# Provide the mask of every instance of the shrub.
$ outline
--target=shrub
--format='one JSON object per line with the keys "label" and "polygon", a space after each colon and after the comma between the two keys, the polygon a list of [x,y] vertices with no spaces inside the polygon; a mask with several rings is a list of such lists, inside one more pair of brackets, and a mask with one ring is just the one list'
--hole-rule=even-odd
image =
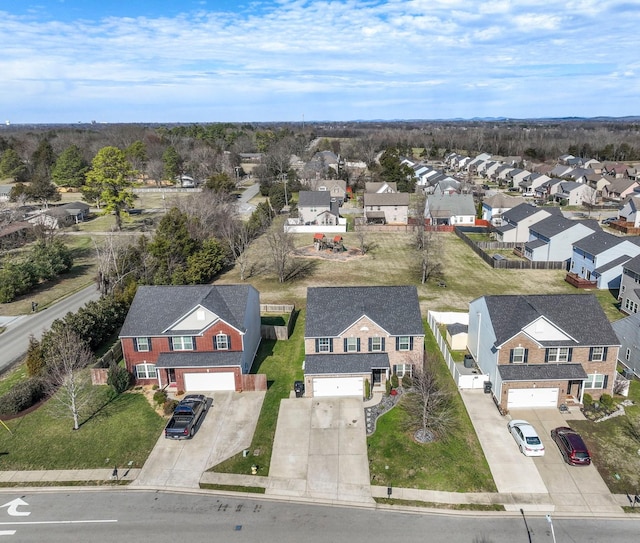
{"label": "shrub", "polygon": [[365,384],[364,382],[365,388],[365,398],[368,399],[371,397],[371,385],[369,380],[367,379],[365,379]]}
{"label": "shrub", "polygon": [[26,361],[27,372],[30,377],[34,377],[40,375],[44,372],[46,365],[40,343],[32,334],[29,338],[29,345],[28,345]]}
{"label": "shrub", "polygon": [[399,380],[397,374],[395,373],[394,372],[391,376],[390,381],[391,379],[391,386],[394,388],[398,388],[399,384]]}
{"label": "shrub", "polygon": [[614,404],[614,402],[612,396],[606,393],[602,394],[599,400],[603,407],[608,410],[612,408]]}
{"label": "shrub", "polygon": [[7,393],[0,397],[0,415],[11,415],[18,414],[26,409],[33,406],[45,397],[45,391],[44,382],[39,378],[32,378],[18,383],[11,388]]}
{"label": "shrub", "polygon": [[182,390],[177,390],[177,395],[180,396],[184,395],[185,392]]}
{"label": "shrub", "polygon": [[154,394],[153,399],[155,403],[159,406],[164,404],[167,400],[167,394],[166,392],[161,390],[157,390]]}
{"label": "shrub", "polygon": [[412,380],[411,376],[407,373],[406,372],[403,376],[401,381],[402,383],[403,388],[407,389],[411,388],[412,384]]}
{"label": "shrub", "polygon": [[166,400],[163,405],[163,411],[165,415],[171,415],[174,411],[179,402],[176,400],[172,399],[170,400]]}
{"label": "shrub", "polygon": [[386,394],[387,396],[390,395],[391,391],[392,388],[390,379],[388,380],[386,380],[385,385]]}
{"label": "shrub", "polygon": [[583,397],[583,404],[585,408],[589,408],[593,406],[593,399],[591,395],[587,393],[585,393]]}
{"label": "shrub", "polygon": [[114,388],[116,393],[121,394],[129,388],[133,380],[132,375],[125,367],[113,364],[109,367],[108,373],[107,384]]}
{"label": "shrub", "polygon": [[158,389],[159,387],[159,385],[155,384],[152,386],[152,390],[154,390],[154,391]]}

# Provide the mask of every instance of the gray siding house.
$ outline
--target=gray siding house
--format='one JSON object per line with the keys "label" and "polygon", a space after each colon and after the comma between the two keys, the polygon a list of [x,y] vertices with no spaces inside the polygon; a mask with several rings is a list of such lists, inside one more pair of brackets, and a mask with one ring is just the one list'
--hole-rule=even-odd
{"label": "gray siding house", "polygon": [[587,236],[600,229],[596,220],[576,221],[568,219],[561,215],[555,215],[544,219],[531,226],[529,230],[529,239],[524,247],[524,257],[532,261],[554,261],[561,262],[570,260],[573,252],[573,243]]}

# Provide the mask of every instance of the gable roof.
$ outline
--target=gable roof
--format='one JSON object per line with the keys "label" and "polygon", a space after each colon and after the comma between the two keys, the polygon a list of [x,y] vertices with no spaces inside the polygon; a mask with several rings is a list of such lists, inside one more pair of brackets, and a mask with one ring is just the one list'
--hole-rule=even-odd
{"label": "gable roof", "polygon": [[401,193],[364,193],[364,205],[391,206],[391,205],[398,206],[409,206],[409,194],[400,192]]}
{"label": "gable roof", "polygon": [[623,269],[627,269],[635,273],[640,274],[640,255],[638,255],[631,259],[623,265]]}
{"label": "gable roof", "polygon": [[330,207],[331,201],[331,195],[329,191],[299,191],[299,198],[298,207],[317,206]]}
{"label": "gable roof", "polygon": [[550,215],[561,215],[562,213],[558,207],[547,207],[543,208],[534,206],[528,203],[523,203],[503,213],[503,220],[508,220],[517,223],[535,214],[543,211]]}
{"label": "gable roof", "polygon": [[305,328],[305,337],[336,337],[362,317],[365,316],[380,326],[392,336],[403,335],[424,335],[424,331],[416,286],[366,286],[364,287],[308,287],[307,292],[307,310]]}
{"label": "gable roof", "polygon": [[484,297],[490,316],[496,338],[496,345],[499,346],[517,334],[525,327],[541,317],[545,318],[574,339],[576,346],[611,345],[618,345],[618,340],[602,308],[593,294],[557,294],[555,295],[492,295]]}
{"label": "gable roof", "polygon": [[600,229],[596,220],[589,220],[579,221],[568,219],[561,214],[559,215],[552,215],[530,226],[530,232],[535,232],[547,238],[550,238],[569,229],[581,224],[593,231]]}
{"label": "gable roof", "polygon": [[470,215],[475,216],[476,212],[473,196],[469,194],[460,194],[455,193],[451,194],[435,194],[428,196],[427,200],[426,207],[430,212],[431,216],[437,216],[442,217],[447,216]]}
{"label": "gable roof", "polygon": [[[193,286],[139,286],[120,333],[120,337],[128,337],[177,335],[163,332],[177,321],[199,306],[203,307],[214,313],[224,321],[244,333],[244,318],[251,285],[195,285]],[[187,331],[183,331],[180,335],[188,335]]]}
{"label": "gable roof", "polygon": [[585,237],[573,243],[573,247],[591,255],[598,255],[611,248],[616,246],[630,238],[625,238],[611,234],[600,229],[592,234]]}
{"label": "gable roof", "polygon": [[499,192],[489,197],[484,199],[483,203],[486,207],[497,208],[506,208],[511,209],[519,205],[526,203],[526,200],[522,197],[515,197],[507,195],[503,192]]}

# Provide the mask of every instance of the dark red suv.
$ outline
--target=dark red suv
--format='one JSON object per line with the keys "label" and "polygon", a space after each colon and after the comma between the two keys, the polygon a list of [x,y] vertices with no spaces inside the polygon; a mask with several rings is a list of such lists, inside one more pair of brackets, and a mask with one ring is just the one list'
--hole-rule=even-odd
{"label": "dark red suv", "polygon": [[560,451],[567,463],[578,466],[585,466],[591,463],[590,453],[580,435],[569,427],[559,427],[551,430],[551,436],[558,446]]}

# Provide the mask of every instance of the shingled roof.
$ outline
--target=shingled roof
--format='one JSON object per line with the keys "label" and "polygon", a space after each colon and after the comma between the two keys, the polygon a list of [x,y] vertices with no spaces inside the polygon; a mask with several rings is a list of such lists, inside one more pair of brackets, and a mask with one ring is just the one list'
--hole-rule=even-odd
{"label": "shingled roof", "polygon": [[484,297],[490,316],[496,338],[496,345],[499,346],[517,334],[525,327],[539,318],[544,317],[575,340],[574,346],[619,345],[618,340],[602,308],[593,294],[556,294],[554,295],[493,295]]}
{"label": "shingled roof", "polygon": [[246,285],[196,285],[194,286],[139,286],[121,331],[120,337],[160,336],[165,335],[166,329],[200,305],[216,314],[224,321],[244,333],[244,318],[249,292],[253,287]]}
{"label": "shingled roof", "polygon": [[307,289],[307,307],[305,337],[336,337],[362,317],[365,316],[379,325],[392,336],[407,335],[424,335],[424,331],[416,286],[367,286],[365,287],[311,287]]}

